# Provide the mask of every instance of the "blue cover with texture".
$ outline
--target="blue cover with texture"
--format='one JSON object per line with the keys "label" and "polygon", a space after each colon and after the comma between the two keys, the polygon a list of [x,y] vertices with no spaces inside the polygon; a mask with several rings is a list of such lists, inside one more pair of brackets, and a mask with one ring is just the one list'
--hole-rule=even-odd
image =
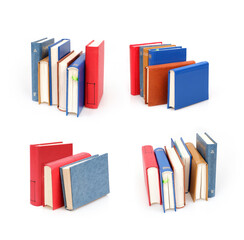
{"label": "blue cover with texture", "polygon": [[[82,53],[67,69],[67,78],[66,97],[66,115],[68,115],[68,83],[69,75],[68,77],[69,71],[68,69],[72,67],[73,68],[77,68],[78,70],[78,96],[77,117],[78,117],[81,111],[84,106],[85,98],[85,53]],[[73,81],[75,81],[74,79]]]}
{"label": "blue cover with texture", "polygon": [[[80,163],[70,167],[70,171],[71,185],[72,196],[73,210],[84,205],[104,196],[110,192],[109,185],[108,161],[108,160],[108,153],[98,156],[99,155],[94,156],[78,161]],[[60,168],[60,171],[62,183],[62,188],[64,185],[63,180],[62,169],[67,166],[71,165],[73,164],[69,164]],[[65,196],[65,192],[63,189],[65,207],[67,207]]]}
{"label": "blue cover with texture", "polygon": [[181,46],[176,46],[178,47],[173,47],[157,49],[150,49],[149,52],[149,66],[153,65],[166,64],[166,63],[181,62],[186,61],[186,48],[182,48]]}
{"label": "blue cover with texture", "polygon": [[169,109],[170,81],[170,71],[174,71],[175,75],[175,105],[174,109],[176,110],[196,103],[209,99],[209,63],[205,61],[194,64],[174,69],[169,71],[168,84],[168,107]]}
{"label": "blue cover with texture", "polygon": [[38,62],[44,58],[48,56],[48,46],[54,43],[54,38],[49,39],[45,38],[41,39],[33,42],[31,42],[31,49],[32,73],[32,100],[34,101],[38,101]]}
{"label": "blue cover with texture", "polygon": [[205,133],[209,138],[210,139],[212,140],[213,144],[208,144],[203,140],[199,134],[196,134],[196,147],[198,151],[204,159],[208,164],[208,197],[210,198],[215,196],[216,180],[216,174],[217,154],[217,143],[206,133]]}
{"label": "blue cover with texture", "polygon": [[51,57],[51,48],[57,44],[64,40],[69,40],[58,47],[58,61],[62,58],[69,53],[70,53],[70,40],[68,39],[62,39],[57,42],[53,44],[48,47],[49,57],[49,83],[50,99],[50,105],[52,105],[52,88],[56,87],[57,89],[57,86],[52,86],[52,76]]}
{"label": "blue cover with texture", "polygon": [[174,178],[174,174],[169,162],[169,161],[163,148],[157,148],[154,150],[155,154],[159,169],[161,192],[162,202],[164,213],[165,211],[164,199],[164,195],[163,182],[162,173],[167,171],[168,172],[172,172],[173,189],[174,193],[174,206],[175,206],[174,210],[176,211],[176,204],[175,195]]}

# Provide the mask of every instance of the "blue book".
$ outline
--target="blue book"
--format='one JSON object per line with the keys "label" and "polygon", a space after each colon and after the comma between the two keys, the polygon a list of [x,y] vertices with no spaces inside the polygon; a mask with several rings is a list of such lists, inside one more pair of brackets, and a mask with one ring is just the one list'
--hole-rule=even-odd
{"label": "blue book", "polygon": [[217,144],[207,133],[201,134],[196,133],[196,147],[198,151],[204,159],[208,164],[208,197],[210,198],[215,196],[216,180],[216,174],[217,154]]}
{"label": "blue book", "polygon": [[53,44],[48,47],[49,59],[49,79],[50,99],[50,105],[57,105],[58,103],[57,98],[58,94],[57,83],[57,62],[66,55],[70,52],[70,40],[68,39],[61,39],[61,40]]}
{"label": "blue book", "polygon": [[177,47],[173,47],[157,49],[150,49],[149,52],[149,66],[153,65],[166,64],[166,63],[181,62],[186,61],[186,48],[183,48],[179,46]]}
{"label": "blue book", "polygon": [[206,100],[209,98],[209,62],[200,62],[195,64],[173,69],[169,71],[168,82],[168,108],[174,108],[175,110]]}
{"label": "blue book", "polygon": [[48,39],[49,38],[44,38],[39,40],[31,42],[31,58],[32,64],[31,69],[32,67],[32,100],[34,101],[38,101],[38,62],[48,56],[48,46],[54,43],[54,38]]}
{"label": "blue book", "polygon": [[108,153],[101,155],[97,155],[60,167],[60,171],[62,186],[64,202],[65,208],[69,210],[73,210],[91,202],[106,195],[110,192],[109,184],[108,161]]}
{"label": "blue book", "polygon": [[78,117],[84,105],[85,97],[85,53],[82,53],[67,69],[67,74],[66,103],[66,115],[70,114],[68,113],[73,113],[77,114],[77,118]]}
{"label": "blue book", "polygon": [[174,174],[169,162],[169,161],[163,148],[158,148],[154,150],[159,169],[160,179],[161,190],[162,202],[164,212],[169,209],[173,209],[176,211],[175,189],[174,182]]}

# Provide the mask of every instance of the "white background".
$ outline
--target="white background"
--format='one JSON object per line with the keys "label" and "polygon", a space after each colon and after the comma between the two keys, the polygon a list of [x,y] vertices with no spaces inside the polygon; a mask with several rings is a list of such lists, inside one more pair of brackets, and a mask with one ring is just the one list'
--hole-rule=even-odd
{"label": "white background", "polygon": [[[242,1],[186,1],[86,1],[24,1],[4,1],[0,7],[1,37],[1,77],[0,86],[1,120],[0,132],[1,150],[0,197],[1,239],[12,239],[16,238],[31,239],[120,239],[184,239],[195,238],[199,239],[228,237],[235,238],[243,233],[243,144],[243,100],[244,84],[243,73],[244,63],[243,10]],[[56,108],[45,105],[39,105],[31,100],[31,54],[30,43],[43,37],[54,37],[56,41],[65,38],[71,38],[71,48],[78,52],[85,49],[85,45],[92,40],[105,40],[105,78],[104,95],[98,110],[84,108],[79,118],[73,115],[67,116]],[[45,208],[32,206],[29,202],[29,144],[54,141],[73,142],[75,153],[86,151],[92,154],[101,154],[108,151],[111,194],[72,212],[62,208],[55,211]],[[187,205],[181,210],[163,212],[162,206],[156,205],[149,207],[144,181],[141,152],[142,145],[150,144],[154,147],[170,146],[170,138],[182,137],[187,142],[195,142],[195,133],[206,131],[218,144],[217,180],[216,197],[205,201],[192,202],[191,198],[187,195]],[[164,106],[149,107],[144,104],[142,98],[130,95],[129,74],[129,45],[142,42],[161,41],[187,47],[187,60],[208,61],[210,65],[210,100],[177,111],[171,110]]]}

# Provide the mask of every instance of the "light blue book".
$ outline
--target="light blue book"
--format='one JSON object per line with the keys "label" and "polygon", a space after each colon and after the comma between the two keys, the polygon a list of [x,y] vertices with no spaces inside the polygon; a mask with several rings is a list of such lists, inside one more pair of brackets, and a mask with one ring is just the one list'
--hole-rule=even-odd
{"label": "light blue book", "polygon": [[108,161],[108,153],[101,155],[96,155],[67,165],[60,168],[60,172],[63,192],[64,202],[65,208],[69,210],[73,210],[84,205],[104,196],[110,192],[109,184]]}

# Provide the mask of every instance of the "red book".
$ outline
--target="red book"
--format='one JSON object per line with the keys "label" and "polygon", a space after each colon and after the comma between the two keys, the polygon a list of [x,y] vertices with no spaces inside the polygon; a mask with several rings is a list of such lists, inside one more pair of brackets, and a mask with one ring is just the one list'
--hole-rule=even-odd
{"label": "red book", "polygon": [[45,164],[65,157],[70,156],[73,154],[73,147],[72,143],[66,144],[61,143],[63,142],[55,142],[51,143],[39,144],[34,145],[30,145],[30,203],[35,206],[39,206],[44,205],[44,166]]}
{"label": "red book", "polygon": [[44,169],[44,205],[50,206],[50,207],[54,210],[63,206],[64,206],[62,187],[60,173],[60,167],[64,166],[71,163],[87,158],[91,156],[89,153],[83,152],[78,154],[64,158],[45,164]]}
{"label": "red book", "polygon": [[101,99],[103,94],[104,78],[104,41],[91,41],[86,47],[86,53],[85,70],[85,107],[92,108],[98,108]]}
{"label": "red book", "polygon": [[153,147],[149,145],[147,145],[142,147],[142,153],[144,172],[145,181],[148,197],[149,205],[156,203],[161,204],[162,204],[160,189],[160,184],[159,171],[157,161],[154,152]]}
{"label": "red book", "polygon": [[140,78],[139,69],[139,47],[145,45],[162,44],[162,42],[152,42],[154,43],[150,43],[134,44],[130,45],[130,79],[131,91],[131,95],[139,95],[140,93],[140,81],[139,76]]}

